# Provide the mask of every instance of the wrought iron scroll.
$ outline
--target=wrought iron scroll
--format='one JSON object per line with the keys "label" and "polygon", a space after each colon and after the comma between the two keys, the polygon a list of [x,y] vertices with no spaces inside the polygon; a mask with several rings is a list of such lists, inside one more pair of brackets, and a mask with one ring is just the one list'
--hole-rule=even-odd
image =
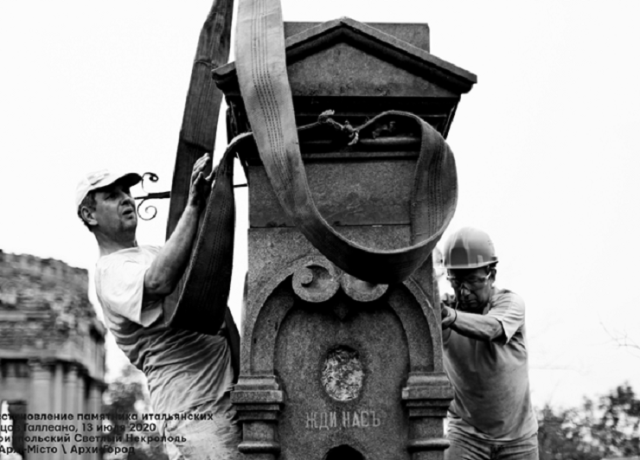
{"label": "wrought iron scroll", "polygon": [[[162,192],[149,192],[145,195],[134,197],[134,200],[140,200],[136,208],[137,215],[141,220],[149,221],[155,218],[158,212],[156,206],[152,205],[149,205],[142,209],[143,204],[148,200],[161,199],[168,199],[171,195],[171,191],[166,191]],[[144,192],[146,192],[145,185],[145,180],[155,183],[159,179],[158,175],[152,172],[145,172],[142,176],[141,186]],[[249,186],[246,183],[234,185],[234,189]]]}
{"label": "wrought iron scroll", "polygon": [[[137,204],[136,210],[139,218],[146,221],[152,220],[157,214],[157,208],[152,205],[145,206],[144,211],[141,210],[143,204],[148,200],[170,198],[170,191],[165,192],[158,192],[148,193],[142,196],[134,197],[135,200],[142,200]],[[152,172],[147,172],[142,175],[141,187],[146,193],[145,180],[156,183],[159,179],[158,175]]]}

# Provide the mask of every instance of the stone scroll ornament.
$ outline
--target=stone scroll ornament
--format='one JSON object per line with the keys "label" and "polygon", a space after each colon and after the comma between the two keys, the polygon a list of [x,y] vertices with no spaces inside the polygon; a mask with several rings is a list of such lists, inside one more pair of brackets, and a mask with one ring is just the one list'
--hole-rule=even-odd
{"label": "stone scroll ornament", "polygon": [[[334,230],[319,213],[311,194],[300,152],[291,91],[286,70],[284,32],[280,0],[239,0],[236,37],[236,66],[241,92],[252,129],[252,135],[272,186],[281,205],[308,240],[331,262],[356,278],[372,283],[389,284],[403,281],[425,262],[453,217],[457,201],[457,178],[454,157],[442,136],[427,123],[415,115],[403,112],[385,112],[355,130],[363,137],[382,123],[391,121],[416,127],[421,134],[421,145],[410,202],[411,225],[411,243],[409,247],[393,250],[378,250],[353,243]],[[178,288],[164,303],[165,319],[171,325],[215,334],[225,316],[216,305],[226,305],[231,279],[235,214],[232,179],[234,150],[233,141],[221,161],[186,272]],[[208,72],[227,59],[233,0],[216,0],[202,31],[188,94],[175,168],[167,236],[174,229],[188,197],[190,172],[195,160],[205,152],[211,152],[215,143],[215,132],[221,97]]]}

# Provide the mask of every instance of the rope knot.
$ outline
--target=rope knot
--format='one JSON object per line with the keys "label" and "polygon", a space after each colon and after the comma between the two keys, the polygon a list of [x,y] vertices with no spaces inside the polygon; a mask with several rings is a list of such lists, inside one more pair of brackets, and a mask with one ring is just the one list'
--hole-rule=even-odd
{"label": "rope knot", "polygon": [[318,123],[322,124],[326,124],[330,126],[336,130],[347,135],[349,139],[348,145],[350,146],[356,144],[359,140],[359,132],[357,128],[352,127],[348,121],[343,124],[339,123],[330,117],[336,113],[332,110],[327,110],[318,115]]}

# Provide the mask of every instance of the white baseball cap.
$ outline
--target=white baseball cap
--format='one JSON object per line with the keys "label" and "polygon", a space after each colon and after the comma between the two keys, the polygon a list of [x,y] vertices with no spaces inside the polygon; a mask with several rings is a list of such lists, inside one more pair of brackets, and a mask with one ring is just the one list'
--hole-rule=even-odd
{"label": "white baseball cap", "polygon": [[131,172],[127,173],[115,173],[105,169],[97,171],[93,172],[86,175],[78,184],[76,191],[76,209],[78,208],[89,192],[108,186],[121,179],[126,185],[131,186],[135,185],[143,179],[139,174]]}

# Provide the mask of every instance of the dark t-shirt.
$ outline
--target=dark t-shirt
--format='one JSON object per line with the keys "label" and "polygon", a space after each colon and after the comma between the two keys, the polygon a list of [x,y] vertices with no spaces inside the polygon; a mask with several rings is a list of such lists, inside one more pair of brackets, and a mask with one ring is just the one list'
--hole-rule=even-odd
{"label": "dark t-shirt", "polygon": [[531,405],[529,385],[527,343],[526,338],[524,301],[515,293],[497,288],[492,298],[486,315],[496,318],[503,326],[505,338],[490,342],[468,338],[450,329],[445,330],[443,336],[445,356],[445,369],[454,388],[455,395],[449,409],[450,415],[449,425],[458,430],[481,438],[502,441],[517,440],[531,436],[537,432],[537,421]]}

